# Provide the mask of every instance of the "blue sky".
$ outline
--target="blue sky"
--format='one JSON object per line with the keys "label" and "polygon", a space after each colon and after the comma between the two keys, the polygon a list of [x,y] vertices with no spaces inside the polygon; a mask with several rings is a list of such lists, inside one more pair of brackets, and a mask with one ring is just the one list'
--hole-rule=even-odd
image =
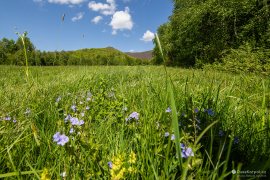
{"label": "blue sky", "polygon": [[[27,31],[31,40],[37,49],[49,51],[60,50],[74,50],[84,48],[98,48],[112,46],[122,51],[134,51],[138,52],[153,49],[153,44],[151,39],[159,26],[167,21],[172,12],[172,0],[80,0],[0,0],[0,38],[5,37],[11,39],[17,39],[15,32],[22,32]],[[60,21],[64,13],[65,15],[64,21]]]}

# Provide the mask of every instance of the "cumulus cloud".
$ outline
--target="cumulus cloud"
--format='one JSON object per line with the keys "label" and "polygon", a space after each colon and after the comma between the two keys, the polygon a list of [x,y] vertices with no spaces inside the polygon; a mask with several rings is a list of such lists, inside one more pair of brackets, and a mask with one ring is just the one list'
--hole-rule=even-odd
{"label": "cumulus cloud", "polygon": [[90,21],[93,22],[95,24],[97,24],[104,18],[101,16],[97,16],[95,17]]}
{"label": "cumulus cloud", "polygon": [[81,20],[83,18],[84,14],[83,12],[78,12],[80,13],[76,13],[78,14],[71,19],[74,23],[75,22]]}
{"label": "cumulus cloud", "polygon": [[80,4],[86,0],[48,0],[49,3],[62,4]]}
{"label": "cumulus cloud", "polygon": [[142,38],[140,40],[147,42],[148,42],[152,41],[155,37],[154,33],[148,30],[144,33],[144,34]]}
{"label": "cumulus cloud", "polygon": [[106,2],[108,3],[98,3],[94,1],[89,2],[88,6],[91,10],[99,12],[104,15],[111,15],[115,13],[116,9],[116,7],[115,0],[107,0]]}
{"label": "cumulus cloud", "polygon": [[120,30],[131,30],[133,27],[133,23],[131,15],[129,13],[129,8],[127,7],[126,6],[125,11],[118,11],[113,14],[112,19],[109,25],[111,26],[113,31],[112,32],[113,35],[117,34],[117,31]]}

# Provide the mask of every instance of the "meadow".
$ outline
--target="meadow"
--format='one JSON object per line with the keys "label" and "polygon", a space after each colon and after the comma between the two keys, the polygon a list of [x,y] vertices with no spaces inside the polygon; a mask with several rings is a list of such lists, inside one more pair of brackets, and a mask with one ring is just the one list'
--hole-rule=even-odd
{"label": "meadow", "polygon": [[245,73],[241,74],[231,74],[208,70],[168,68],[166,72],[163,66],[107,66],[29,67],[29,77],[25,77],[25,67],[9,66],[0,66],[0,178],[9,179],[159,179],[229,179],[269,177],[270,157],[269,147],[270,143],[270,78]]}

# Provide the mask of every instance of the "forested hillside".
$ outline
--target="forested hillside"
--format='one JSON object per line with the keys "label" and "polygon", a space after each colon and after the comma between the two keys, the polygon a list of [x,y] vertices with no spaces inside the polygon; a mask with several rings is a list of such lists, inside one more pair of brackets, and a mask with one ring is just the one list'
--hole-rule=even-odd
{"label": "forested hillside", "polygon": [[[265,72],[270,71],[270,53],[269,49],[270,45],[270,41],[269,0],[173,0],[174,4],[173,14],[170,17],[168,22],[159,27],[158,32],[166,59],[166,63],[170,65],[203,67],[206,64],[212,64],[216,67],[235,71],[239,70]],[[154,49],[154,61],[158,64],[163,63],[157,45]]]}
{"label": "forested hillside", "polygon": [[132,57],[138,58],[141,59],[151,60],[153,57],[153,52],[151,49],[150,51],[138,52],[126,52],[126,54]]}
{"label": "forested hillside", "polygon": [[[28,37],[24,38],[28,60],[29,65],[55,66],[62,65],[138,65],[148,63],[148,62],[141,59],[135,58],[128,55],[118,50],[111,47],[104,48],[100,48],[82,49],[74,51],[60,51],[48,52],[36,50],[35,47]],[[22,42],[20,37],[17,41],[6,39],[8,38],[3,38],[0,42],[0,64],[13,65],[24,65],[25,61],[24,50]]]}

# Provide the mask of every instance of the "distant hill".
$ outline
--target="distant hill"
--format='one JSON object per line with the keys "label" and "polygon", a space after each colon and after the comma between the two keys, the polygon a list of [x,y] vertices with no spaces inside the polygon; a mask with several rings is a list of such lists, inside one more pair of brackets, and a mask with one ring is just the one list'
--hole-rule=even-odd
{"label": "distant hill", "polygon": [[77,50],[73,51],[69,51],[71,57],[81,60],[80,64],[100,64],[119,65],[128,65],[141,64],[142,60],[142,58],[138,58],[131,56],[116,49],[112,47],[108,47],[104,48],[90,48]]}
{"label": "distant hill", "polygon": [[[63,51],[43,51],[36,49],[32,43],[29,38],[25,38],[25,42],[28,48],[28,54],[27,52],[28,60],[28,64],[32,66],[50,66],[73,65],[143,65],[148,64],[151,62],[145,59],[146,56],[132,56],[131,54],[127,54],[118,50],[113,47],[99,48],[88,48],[76,50]],[[16,42],[11,39],[3,38],[0,42],[0,65],[25,65],[23,47],[19,38]]]}
{"label": "distant hill", "polygon": [[153,55],[152,53],[154,52],[151,50],[150,51],[140,52],[126,52],[126,54],[132,57],[140,59],[145,59],[149,60],[152,59]]}

